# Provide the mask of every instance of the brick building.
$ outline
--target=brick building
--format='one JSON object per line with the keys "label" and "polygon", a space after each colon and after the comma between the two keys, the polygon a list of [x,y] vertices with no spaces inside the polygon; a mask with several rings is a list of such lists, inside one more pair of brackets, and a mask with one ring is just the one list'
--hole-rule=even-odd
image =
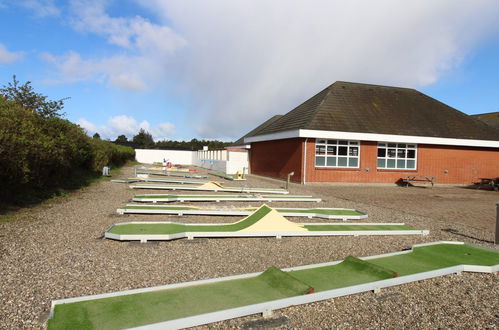
{"label": "brick building", "polygon": [[235,144],[250,146],[250,171],[254,174],[285,179],[288,173],[293,172],[292,180],[298,182],[355,182],[394,183],[408,175],[436,176],[437,183],[454,184],[469,184],[479,177],[499,177],[499,130],[413,89],[344,82],[336,82],[286,114],[273,117],[238,140]]}

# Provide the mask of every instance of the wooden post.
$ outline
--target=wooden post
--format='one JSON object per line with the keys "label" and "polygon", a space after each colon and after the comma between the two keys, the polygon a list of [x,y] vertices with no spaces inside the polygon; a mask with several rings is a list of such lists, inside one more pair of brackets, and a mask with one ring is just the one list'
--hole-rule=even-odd
{"label": "wooden post", "polygon": [[497,203],[496,206],[496,220],[495,237],[495,244],[499,244],[499,203]]}
{"label": "wooden post", "polygon": [[291,176],[295,175],[294,174],[294,170],[293,172],[291,172],[287,175],[286,190],[289,191],[289,185]]}

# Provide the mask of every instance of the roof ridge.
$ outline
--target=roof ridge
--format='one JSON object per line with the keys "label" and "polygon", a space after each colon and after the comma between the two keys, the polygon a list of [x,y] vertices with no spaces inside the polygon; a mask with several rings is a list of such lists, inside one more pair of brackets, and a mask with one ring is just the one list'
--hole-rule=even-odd
{"label": "roof ridge", "polygon": [[414,88],[398,86],[386,85],[375,84],[369,83],[352,82],[348,81],[335,81],[331,86],[337,83],[341,83],[355,85],[360,85],[369,86],[386,88],[395,89],[400,89],[416,91],[421,93],[420,91]]}

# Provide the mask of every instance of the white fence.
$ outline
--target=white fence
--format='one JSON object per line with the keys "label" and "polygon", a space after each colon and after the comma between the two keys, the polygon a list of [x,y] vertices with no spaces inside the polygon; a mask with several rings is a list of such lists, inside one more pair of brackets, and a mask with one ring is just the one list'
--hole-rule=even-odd
{"label": "white fence", "polygon": [[173,164],[190,165],[194,165],[194,156],[196,153],[195,151],[173,150],[167,150],[145,149],[135,149],[136,155],[136,160],[141,163],[151,164],[155,162],[161,162],[161,163],[165,160]]}
{"label": "white fence", "polygon": [[216,171],[228,174],[236,174],[237,172],[248,173],[248,155],[247,151],[212,150],[198,150],[194,158],[194,165]]}
{"label": "white fence", "polygon": [[236,174],[238,171],[248,173],[249,162],[248,161],[248,152],[244,150],[231,151],[223,149],[217,150],[205,150],[193,151],[171,150],[141,149],[135,149],[136,155],[136,160],[141,163],[151,164],[155,162],[163,162],[164,159],[173,164],[193,165],[212,170],[222,172],[228,174]]}

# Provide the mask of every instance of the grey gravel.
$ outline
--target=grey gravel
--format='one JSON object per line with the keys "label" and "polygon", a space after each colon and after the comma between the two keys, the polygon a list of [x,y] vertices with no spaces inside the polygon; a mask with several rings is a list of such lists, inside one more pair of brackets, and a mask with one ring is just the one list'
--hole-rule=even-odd
{"label": "grey gravel", "polygon": [[[342,259],[349,255],[365,256],[401,250],[418,243],[441,240],[456,240],[494,247],[495,204],[499,199],[497,192],[462,187],[406,188],[385,185],[291,184],[290,189],[292,194],[309,194],[325,199],[320,203],[269,203],[274,206],[293,207],[307,207],[311,206],[355,208],[369,213],[369,222],[404,222],[417,228],[430,230],[429,236],[341,237],[263,238],[236,238],[169,241],[143,245],[102,239],[103,232],[115,222],[170,219],[187,222],[231,222],[238,219],[233,217],[214,218],[205,216],[180,217],[134,215],[123,217],[116,216],[116,209],[127,203],[136,191],[123,184],[104,181],[61,198],[8,215],[13,221],[0,223],[0,329],[37,329],[45,327],[51,300],[253,272],[262,271],[271,266],[287,267]],[[390,288],[377,293],[366,293],[282,309],[274,312],[272,318],[280,321],[260,323],[263,319],[259,314],[212,324],[198,328],[246,328],[250,327],[294,329],[303,328],[499,328],[499,274],[464,274],[457,276],[449,276]],[[249,175],[248,182],[226,182],[227,186],[284,187],[283,181]],[[125,168],[119,177],[131,176],[132,168]],[[238,203],[239,206],[258,206],[258,203]],[[298,219],[293,220],[318,222],[318,219]],[[234,205],[223,201],[220,206]]]}

